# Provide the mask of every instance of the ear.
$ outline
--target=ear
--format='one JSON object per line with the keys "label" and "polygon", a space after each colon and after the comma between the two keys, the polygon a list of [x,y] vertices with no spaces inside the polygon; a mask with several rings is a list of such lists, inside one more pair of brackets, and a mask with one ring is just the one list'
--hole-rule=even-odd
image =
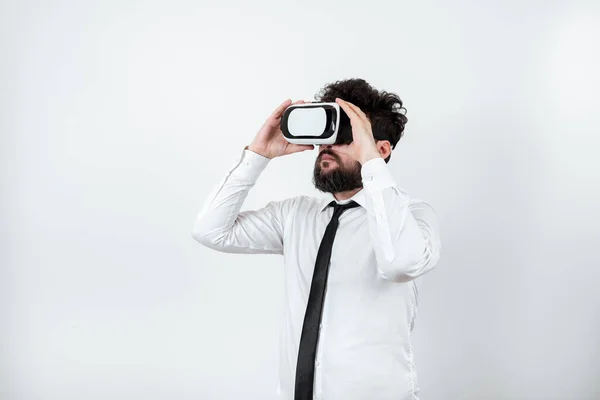
{"label": "ear", "polygon": [[392,150],[390,142],[387,140],[377,140],[376,143],[377,148],[382,158],[385,159],[390,155]]}

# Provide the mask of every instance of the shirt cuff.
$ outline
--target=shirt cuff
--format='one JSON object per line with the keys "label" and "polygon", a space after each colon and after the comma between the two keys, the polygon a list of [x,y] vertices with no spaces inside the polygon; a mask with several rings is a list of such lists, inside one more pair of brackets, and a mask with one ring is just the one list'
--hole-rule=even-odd
{"label": "shirt cuff", "polygon": [[241,156],[232,172],[235,176],[243,178],[247,180],[255,181],[268,164],[271,159],[263,156],[250,150],[246,146],[243,150]]}
{"label": "shirt cuff", "polygon": [[387,187],[396,186],[395,180],[384,159],[379,157],[367,161],[362,165],[361,172],[362,180],[364,189],[368,192],[371,193],[382,190]]}

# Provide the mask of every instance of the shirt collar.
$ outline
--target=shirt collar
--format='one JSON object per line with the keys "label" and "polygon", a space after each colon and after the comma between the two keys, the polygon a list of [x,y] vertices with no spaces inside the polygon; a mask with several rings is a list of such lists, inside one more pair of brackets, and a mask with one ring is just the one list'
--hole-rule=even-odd
{"label": "shirt collar", "polygon": [[366,208],[365,203],[365,199],[364,188],[363,188],[350,198],[345,200],[337,200],[332,193],[327,193],[325,198],[322,201],[319,211],[320,212],[324,211],[332,200],[339,204],[345,204],[353,200],[361,206],[361,207]]}

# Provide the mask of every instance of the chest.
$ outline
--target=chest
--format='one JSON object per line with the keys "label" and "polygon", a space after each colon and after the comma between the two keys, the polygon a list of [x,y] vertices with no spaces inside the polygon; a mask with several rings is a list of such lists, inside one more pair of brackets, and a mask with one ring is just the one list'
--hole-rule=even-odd
{"label": "chest", "polygon": [[[348,210],[340,218],[331,249],[331,254],[328,277],[328,285],[359,283],[363,284],[376,278],[376,261],[375,254],[370,237],[370,227],[365,210]],[[314,269],[318,252],[328,224],[329,224],[331,217],[328,213],[311,220],[300,221],[294,226],[287,239],[286,253],[287,257],[286,263],[293,266],[301,276],[303,281],[310,282]]]}

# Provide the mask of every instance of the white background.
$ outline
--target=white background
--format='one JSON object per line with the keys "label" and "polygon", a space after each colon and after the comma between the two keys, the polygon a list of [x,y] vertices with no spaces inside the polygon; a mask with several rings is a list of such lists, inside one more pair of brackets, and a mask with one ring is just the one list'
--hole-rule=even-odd
{"label": "white background", "polygon": [[[422,400],[503,399],[600,399],[600,204],[600,101],[600,4],[596,1],[333,1],[211,1],[10,1],[0,5],[0,151],[2,176],[0,302],[0,398],[4,400],[55,399],[275,399],[278,314],[283,297],[281,256],[220,254],[195,243],[191,236],[192,222],[209,192],[232,166],[273,109],[288,98],[309,100],[326,83],[353,77],[363,78],[378,88],[398,93],[405,103],[409,122],[389,164],[401,188],[433,205],[439,217],[443,251],[438,267],[425,279],[413,338]],[[272,160],[241,209],[261,208],[267,201],[305,194],[319,195],[310,182],[316,150]]]}

